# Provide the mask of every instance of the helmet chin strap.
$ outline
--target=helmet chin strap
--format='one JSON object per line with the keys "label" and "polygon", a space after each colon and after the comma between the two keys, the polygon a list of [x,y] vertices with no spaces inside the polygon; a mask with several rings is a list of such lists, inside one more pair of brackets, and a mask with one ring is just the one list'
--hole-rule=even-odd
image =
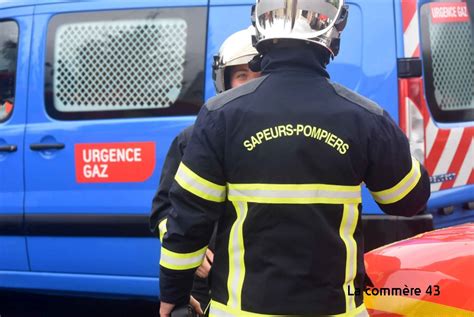
{"label": "helmet chin strap", "polygon": [[[261,70],[261,63],[263,56],[262,52],[258,54],[257,55],[256,54],[248,64],[249,68],[252,72],[260,72]],[[252,23],[255,28],[255,19],[254,21],[255,16],[254,13],[255,9],[255,5],[253,5],[252,8]],[[256,48],[257,43],[257,39],[255,35],[252,35],[252,46]]]}
{"label": "helmet chin strap", "polygon": [[261,63],[263,56],[262,54],[257,54],[259,55],[255,55],[252,60],[248,63],[249,69],[253,72],[260,72],[261,70]]}

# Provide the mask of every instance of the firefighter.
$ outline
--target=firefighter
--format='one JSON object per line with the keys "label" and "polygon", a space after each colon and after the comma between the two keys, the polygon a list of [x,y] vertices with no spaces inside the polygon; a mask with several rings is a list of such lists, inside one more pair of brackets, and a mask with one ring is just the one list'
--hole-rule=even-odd
{"label": "firefighter", "polygon": [[382,210],[391,215],[412,216],[424,209],[430,194],[428,176],[423,166],[411,156],[407,138],[384,110],[374,102],[330,80],[325,67],[338,52],[341,33],[346,23],[349,11],[342,1],[258,0],[256,6],[254,19],[257,31],[255,43],[260,56],[252,64],[261,68],[262,77],[210,99],[199,113],[193,132],[170,192],[173,209],[167,221],[167,230],[162,243],[160,266],[161,316],[168,316],[173,307],[188,302],[194,271],[201,263],[216,221],[218,225],[212,277],[212,295],[210,316],[312,316],[325,315],[368,316],[360,290],[364,283],[363,238],[361,219],[361,184],[365,183]]}
{"label": "firefighter", "polygon": [[[253,72],[249,69],[248,62],[258,53],[252,45],[252,37],[255,33],[254,28],[250,28],[237,32],[228,37],[221,46],[217,55],[214,56],[213,73],[214,86],[217,94],[221,93],[228,89],[237,87],[252,79],[259,77],[260,72]],[[173,141],[168,152],[162,171],[159,188],[153,199],[152,206],[152,211],[150,219],[150,226],[151,230],[159,235],[161,240],[166,231],[166,219],[172,207],[169,198],[169,194],[170,188],[182,157],[193,130],[192,125],[181,132]],[[198,300],[203,309],[209,304],[209,288],[207,279],[212,264],[214,239],[210,239],[212,240],[201,265],[197,270],[193,288],[193,306],[196,307],[196,302],[194,302],[194,298]]]}

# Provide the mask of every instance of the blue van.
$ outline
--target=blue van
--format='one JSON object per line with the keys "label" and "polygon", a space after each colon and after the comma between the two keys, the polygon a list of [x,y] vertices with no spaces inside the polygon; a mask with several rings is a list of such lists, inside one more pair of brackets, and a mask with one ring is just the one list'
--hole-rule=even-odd
{"label": "blue van", "polygon": [[[252,0],[149,0],[131,1],[20,0],[0,3],[0,288],[81,294],[158,298],[159,240],[150,233],[148,222],[152,197],[155,193],[164,159],[173,138],[183,129],[191,124],[203,102],[215,94],[210,71],[213,55],[227,36],[249,25]],[[386,0],[349,0],[350,12],[348,24],[343,36],[340,54],[329,68],[332,79],[378,102],[398,121],[409,137],[416,157],[431,167],[434,192],[427,213],[408,220],[383,215],[366,191],[364,195],[364,219],[367,233],[366,244],[376,246],[432,228],[449,225],[474,219],[473,133],[474,129],[472,20],[464,16],[450,17],[447,7],[454,6],[456,12],[465,12],[466,2],[446,2]],[[457,55],[456,64],[444,56],[454,50]],[[452,92],[464,87],[462,99],[455,99]],[[440,48],[439,40],[451,43]]]}

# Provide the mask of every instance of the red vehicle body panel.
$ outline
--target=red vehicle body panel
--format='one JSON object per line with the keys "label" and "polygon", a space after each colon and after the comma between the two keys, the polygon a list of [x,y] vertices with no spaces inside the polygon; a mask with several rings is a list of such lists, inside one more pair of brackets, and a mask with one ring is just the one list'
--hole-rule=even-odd
{"label": "red vehicle body panel", "polygon": [[365,255],[368,275],[374,285],[372,289],[392,288],[411,289],[418,288],[422,291],[418,296],[411,294],[407,296],[372,296],[370,290],[364,295],[366,304],[372,316],[474,316],[474,223],[437,230],[419,235],[415,237],[388,245],[372,251]]}

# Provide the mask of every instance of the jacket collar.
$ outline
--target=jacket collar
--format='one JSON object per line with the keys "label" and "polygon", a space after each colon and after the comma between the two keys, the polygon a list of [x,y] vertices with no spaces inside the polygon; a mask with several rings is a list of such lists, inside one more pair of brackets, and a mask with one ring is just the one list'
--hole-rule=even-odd
{"label": "jacket collar", "polygon": [[275,47],[265,54],[262,59],[261,64],[262,73],[265,74],[284,71],[295,71],[314,72],[324,77],[329,78],[329,75],[325,67],[322,63],[317,51],[308,45],[309,46],[283,47]]}

